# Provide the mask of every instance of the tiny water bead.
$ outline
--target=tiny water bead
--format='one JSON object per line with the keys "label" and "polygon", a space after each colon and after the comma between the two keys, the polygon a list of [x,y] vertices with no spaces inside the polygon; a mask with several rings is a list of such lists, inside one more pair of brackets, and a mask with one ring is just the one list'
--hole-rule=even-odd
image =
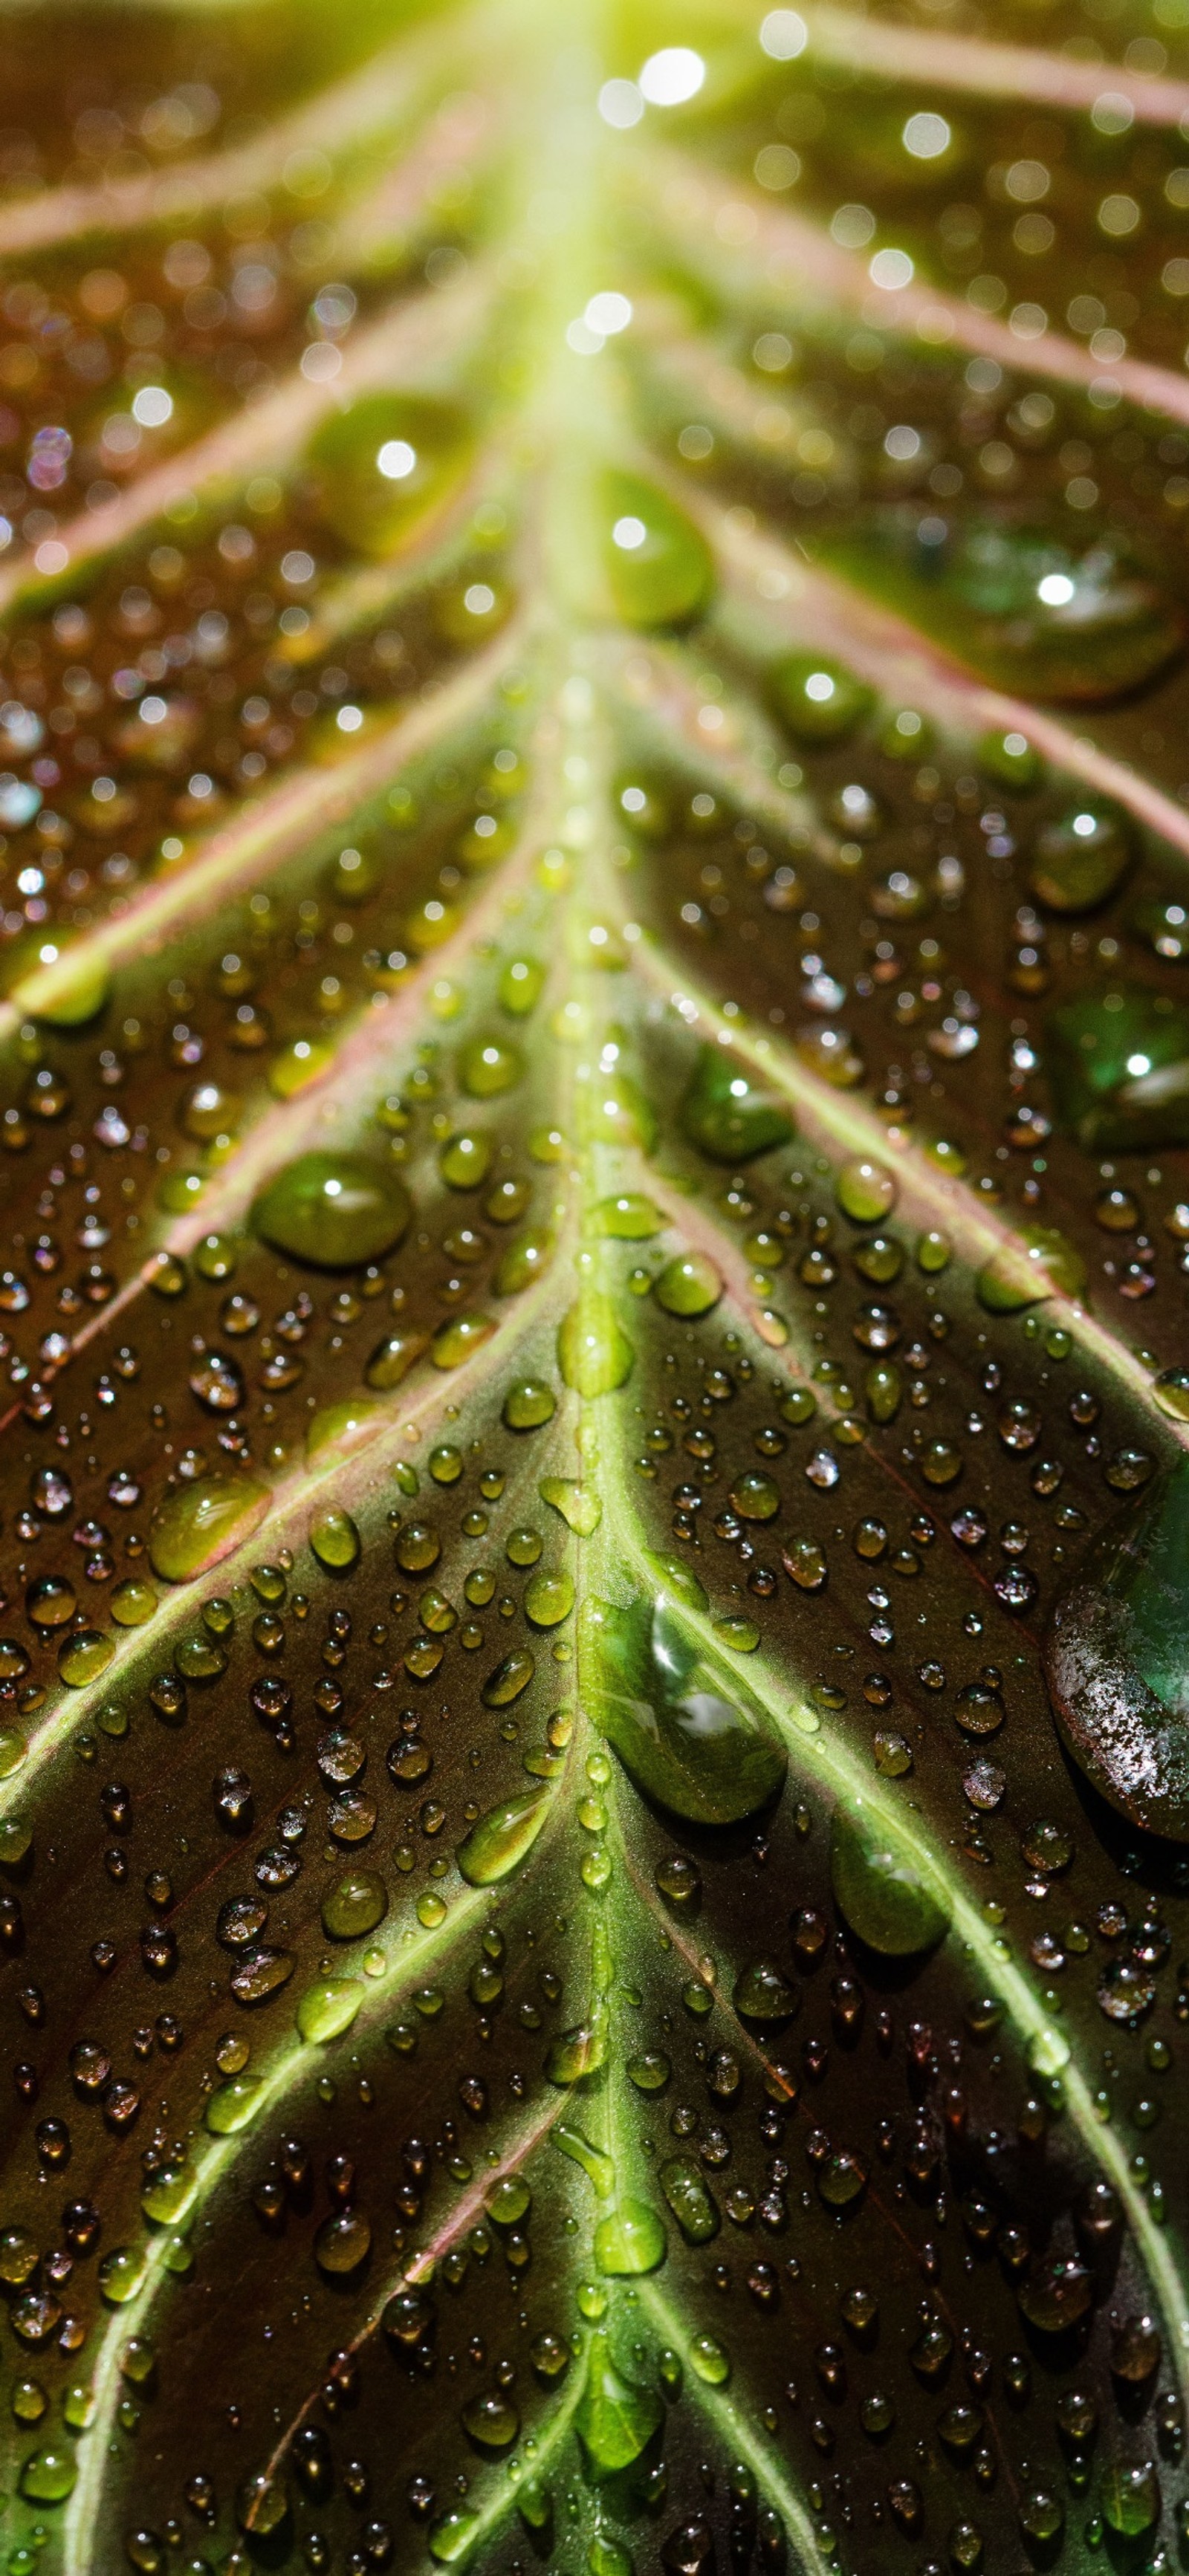
{"label": "tiny water bead", "polygon": [[264,1241],[301,1262],[324,1268],[347,1268],[380,1258],[402,1239],[411,1218],[411,1202],[402,1182],[390,1168],[361,1155],[310,1151],[272,1180],[252,1205],[252,1222]]}

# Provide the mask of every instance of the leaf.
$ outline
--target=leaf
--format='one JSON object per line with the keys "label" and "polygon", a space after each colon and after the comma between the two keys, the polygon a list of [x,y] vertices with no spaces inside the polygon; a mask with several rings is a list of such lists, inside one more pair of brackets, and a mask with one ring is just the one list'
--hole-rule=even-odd
{"label": "leaf", "polygon": [[253,11],[18,11],[7,28],[0,526],[0,1165],[3,1169],[0,1910],[12,2076],[0,2155],[0,2278],[10,2322],[0,2485],[12,2576],[281,2567],[785,2568],[1066,2564],[1098,2538],[1160,2566],[1180,2547],[1177,2449],[1189,2382],[1181,1967],[1189,1942],[1184,1727],[1186,904],[1182,120],[1189,55],[1176,13],[994,30],[845,11],[647,11],[557,28],[527,6]]}

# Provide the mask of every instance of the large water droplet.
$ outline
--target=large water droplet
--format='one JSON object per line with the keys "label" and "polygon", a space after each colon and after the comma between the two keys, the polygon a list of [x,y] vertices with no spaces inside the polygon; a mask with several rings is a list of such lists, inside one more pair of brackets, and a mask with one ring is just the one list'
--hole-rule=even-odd
{"label": "large water droplet", "polygon": [[1077,1298],[1086,1286],[1086,1266],[1079,1253],[1056,1228],[1024,1226],[1017,1242],[1007,1244],[977,1273],[976,1293],[985,1310],[993,1314],[1010,1314],[1046,1300],[1058,1293]]}
{"label": "large water droplet", "polygon": [[1189,1009],[1145,988],[1115,985],[1105,993],[1085,993],[1052,1014],[1048,1024],[1048,1068],[1060,1121],[1089,1152],[1142,1150],[1189,1141]]}
{"label": "large water droplet", "polygon": [[472,1827],[456,1850],[456,1863],[462,1877],[473,1887],[499,1884],[519,1866],[539,1836],[548,1814],[551,1792],[548,1788],[526,1792],[488,1811]]}
{"label": "large water droplet", "polygon": [[397,393],[368,393],[333,413],[319,429],[308,451],[308,464],[322,519],[353,549],[379,558],[391,552],[414,522],[440,499],[465,462],[468,445],[466,424],[457,412],[428,398]]}
{"label": "large water droplet", "polygon": [[353,1867],[326,1891],[321,1904],[321,1917],[324,1930],[333,1939],[350,1940],[359,1938],[376,1928],[387,1912],[388,1894],[384,1881],[376,1871]]}
{"label": "large water droplet", "polygon": [[296,1259],[323,1268],[349,1267],[378,1260],[401,1240],[412,1210],[408,1192],[394,1170],[363,1155],[318,1151],[305,1154],[279,1174],[256,1199],[251,1214],[256,1231],[268,1244]]}
{"label": "large water droplet", "polygon": [[896,1831],[861,1797],[835,1809],[831,1846],[831,1876],[835,1898],[851,1930],[872,1949],[884,1956],[908,1956],[931,1947],[948,1929],[951,1908],[943,1884]]}
{"label": "large water droplet", "polygon": [[875,512],[828,549],[830,556],[997,685],[1016,695],[1067,702],[1099,703],[1139,687],[1163,668],[1184,644],[1184,620],[1173,600],[1119,539],[1096,537],[1081,552],[1041,530],[982,520],[922,521],[918,507]]}
{"label": "large water droplet", "polygon": [[601,2331],[592,2335],[584,2384],[575,2413],[575,2425],[594,2470],[605,2474],[621,2470],[636,2460],[659,2429],[663,2419],[663,2404],[654,2391],[629,2379],[616,2367],[608,2333]]}
{"label": "large water droplet", "polygon": [[149,1558],[155,1574],[171,1582],[186,1582],[205,1572],[247,1540],[266,1515],[271,1499],[267,1488],[247,1474],[230,1473],[201,1478],[166,1495],[152,1516],[149,1531]]}
{"label": "large water droplet", "polygon": [[685,1134],[713,1160],[733,1164],[745,1162],[791,1140],[795,1129],[785,1106],[773,1096],[756,1088],[724,1048],[703,1047],[681,1107],[681,1121]]}
{"label": "large water droplet", "polygon": [[662,492],[636,475],[612,469],[600,476],[598,506],[602,528],[602,572],[613,613],[629,626],[645,628],[684,623],[698,614],[706,604],[713,582],[713,563],[707,544],[688,516]]}
{"label": "large water droplet", "polygon": [[1159,1476],[1102,1529],[1055,1605],[1045,1649],[1046,1674],[1059,1731],[1074,1761],[1102,1794],[1136,1824],[1177,1841],[1189,1842],[1189,1658],[1185,1627],[1186,1566],[1189,1561],[1189,1457]]}
{"label": "large water droplet", "polygon": [[600,1291],[584,1288],[562,1321],[557,1334],[558,1363],[564,1383],[587,1399],[593,1399],[621,1387],[632,1371],[635,1351],[618,1323],[611,1300]]}
{"label": "large water droplet", "polygon": [[362,2005],[366,1991],[362,1980],[347,1978],[322,1978],[310,1986],[300,1998],[296,2015],[296,2027],[301,2038],[308,2043],[326,2043],[351,2027]]}
{"label": "large water droplet", "polygon": [[595,2228],[594,2251],[596,2266],[603,2275],[630,2277],[652,2272],[663,2262],[667,2246],[666,2232],[662,2220],[650,2204],[626,2196]]}
{"label": "large water droplet", "polygon": [[704,1825],[726,1825],[756,1811],[778,1792],[786,1775],[787,1755],[774,1725],[732,1676],[725,1675],[692,1636],[672,1594],[661,1590],[653,1601],[640,1597],[626,1609],[593,1599],[584,1606],[579,1631],[581,1684],[592,1714],[640,1789],[670,1811]]}

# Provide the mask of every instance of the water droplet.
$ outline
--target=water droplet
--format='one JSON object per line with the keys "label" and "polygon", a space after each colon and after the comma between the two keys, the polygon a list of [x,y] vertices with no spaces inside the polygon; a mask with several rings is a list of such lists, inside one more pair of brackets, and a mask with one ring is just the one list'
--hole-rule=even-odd
{"label": "water droplet", "polygon": [[386,557],[423,514],[438,503],[464,466],[470,444],[466,423],[456,410],[426,397],[385,391],[365,394],[332,413],[319,429],[308,450],[307,463],[321,518],[351,549],[379,558]]}
{"label": "water droplet", "polygon": [[712,1159],[734,1165],[749,1160],[791,1140],[795,1129],[785,1107],[773,1096],[756,1088],[723,1048],[702,1048],[680,1110],[684,1134]]}
{"label": "water droplet", "polygon": [[516,1382],[508,1389],[502,1410],[502,1419],[509,1429],[520,1432],[539,1428],[552,1419],[556,1411],[556,1395],[546,1381],[526,1378]]}
{"label": "water droplet", "polygon": [[61,2504],[73,2493],[77,2477],[76,2458],[71,2448],[51,2444],[38,2449],[25,2462],[20,2474],[20,2491],[27,2500],[43,2504]]}
{"label": "water droplet", "polygon": [[[633,474],[610,468],[599,477],[597,503],[600,524],[602,586],[613,615],[629,626],[643,629],[687,623],[704,608],[713,582],[713,562],[704,538],[684,512],[659,489]],[[595,586],[589,583],[591,608],[600,608]]]}
{"label": "water droplet", "polygon": [[979,1270],[975,1284],[980,1303],[991,1314],[1010,1314],[1044,1301],[1056,1293],[1078,1298],[1086,1286],[1086,1266],[1079,1253],[1057,1229],[1031,1226],[1022,1229],[1019,1245],[1007,1245]]}
{"label": "water droplet", "polygon": [[296,2016],[296,2027],[301,2038],[308,2043],[326,2043],[352,2026],[364,1999],[365,1989],[361,1980],[346,1978],[323,1978],[311,1985],[299,1999]]}
{"label": "water droplet", "polygon": [[548,1816],[551,1792],[548,1788],[527,1792],[492,1809],[474,1824],[455,1853],[456,1863],[461,1876],[472,1886],[494,1885],[511,1875],[531,1850]]}
{"label": "water droplet", "polygon": [[955,517],[938,541],[920,539],[920,512],[914,508],[874,511],[859,530],[850,529],[829,554],[873,592],[893,604],[994,684],[1020,697],[1098,703],[1137,689],[1164,667],[1182,645],[1184,628],[1179,610],[1118,539],[1096,535],[1081,553],[1034,527]]}
{"label": "water droplet", "polygon": [[667,1313],[688,1318],[696,1318],[710,1311],[724,1292],[722,1277],[714,1263],[705,1255],[695,1253],[677,1256],[665,1264],[653,1283],[653,1291],[658,1302]]}
{"label": "water droplet", "polygon": [[626,2378],[614,2362],[609,2334],[602,2330],[592,2335],[583,2388],[575,2413],[575,2425],[594,2471],[610,2474],[627,2467],[639,2457],[663,2423],[662,2400],[652,2390]]}
{"label": "water droplet", "polygon": [[361,1155],[310,1151],[280,1173],[254,1201],[251,1218],[258,1234],[272,1247],[300,1261],[322,1268],[350,1267],[379,1260],[403,1238],[411,1216],[411,1202],[402,1182],[389,1167]]}
{"label": "water droplet", "polygon": [[626,1382],[634,1363],[634,1349],[620,1328],[610,1298],[595,1289],[583,1288],[561,1323],[557,1337],[558,1364],[564,1383],[589,1400],[613,1391]]}
{"label": "water droplet", "polygon": [[329,1571],[345,1572],[358,1561],[361,1551],[360,1534],[353,1519],[344,1511],[329,1509],[315,1517],[309,1526],[308,1539],[311,1550],[319,1563]]}
{"label": "water droplet", "polygon": [[328,1889],[322,1900],[321,1917],[323,1928],[330,1937],[341,1940],[356,1940],[375,1929],[387,1913],[388,1895],[384,1881],[376,1871],[353,1867]]}
{"label": "water droplet", "polygon": [[607,1238],[630,1241],[648,1240],[662,1230],[665,1220],[653,1201],[642,1193],[624,1193],[600,1200],[592,1209],[589,1222],[591,1233]]}
{"label": "water droplet", "polygon": [[73,1632],[59,1647],[57,1659],[58,1670],[63,1680],[72,1688],[83,1688],[100,1677],[114,1659],[115,1647],[112,1639],[99,1630],[86,1629]]}
{"label": "water droplet", "polygon": [[776,710],[796,740],[811,746],[837,743],[853,732],[874,706],[873,692],[841,665],[824,656],[798,651],[779,662],[770,673],[769,687]]}
{"label": "water droplet", "polygon": [[653,2271],[663,2262],[667,2247],[666,2231],[658,2214],[650,2205],[635,2198],[626,2197],[595,2227],[594,2254],[598,2270],[605,2276],[622,2277],[638,2276]]}
{"label": "water droplet", "polygon": [[849,1926],[874,1951],[887,1956],[909,1956],[933,1946],[949,1928],[950,1904],[942,1883],[882,1816],[859,1797],[836,1807],[831,1842],[831,1877],[835,1898]]}
{"label": "water droplet", "polygon": [[672,1594],[662,1590],[654,1601],[639,1598],[626,1609],[589,1599],[581,1613],[580,1648],[591,1713],[640,1788],[672,1812],[708,1826],[725,1824],[755,1812],[779,1791],[788,1759],[773,1723],[734,1679],[720,1673],[691,1633]]}
{"label": "water droplet", "polygon": [[841,1166],[835,1181],[835,1194],[838,1206],[846,1216],[858,1223],[873,1223],[887,1215],[895,1204],[898,1183],[892,1173],[865,1159],[857,1158]]}
{"label": "water droplet", "polygon": [[483,2449],[498,2452],[508,2449],[517,2439],[520,2431],[520,2418],[516,2409],[501,2390],[478,2393],[463,2407],[461,2420],[468,2435]]}
{"label": "water droplet", "polygon": [[481,1694],[484,1705],[491,1707],[507,1706],[520,1696],[533,1678],[536,1670],[534,1657],[527,1648],[515,1648],[506,1656],[484,1682]]}
{"label": "water droplet", "polygon": [[1096,909],[1116,890],[1135,857],[1135,835],[1127,817],[1118,809],[1083,805],[1041,827],[1033,843],[1028,880],[1030,892],[1050,910],[1062,914],[1080,914]]}
{"label": "water droplet", "polygon": [[438,1328],[429,1347],[432,1365],[443,1371],[450,1371],[463,1365],[497,1330],[495,1319],[477,1312],[455,1315]]}
{"label": "water droplet", "polygon": [[1060,1121],[1088,1152],[1122,1152],[1189,1141],[1189,1010],[1141,987],[1115,986],[1110,991],[1084,994],[1053,1012],[1047,1025],[1049,1071]]}
{"label": "water droplet", "polygon": [[430,1348],[429,1334],[399,1328],[383,1337],[371,1353],[364,1372],[365,1385],[376,1391],[386,1392],[400,1384],[416,1361]]}
{"label": "water droplet", "polygon": [[492,1278],[493,1293],[502,1297],[520,1293],[547,1270],[556,1246],[556,1236],[550,1227],[538,1227],[527,1231],[509,1243],[502,1255]]}
{"label": "water droplet", "polygon": [[543,1501],[560,1514],[574,1534],[581,1537],[590,1536],[599,1526],[602,1516],[602,1502],[592,1486],[553,1476],[541,1480],[538,1490]]}
{"label": "water droplet", "polygon": [[1185,1722],[1189,1714],[1189,1664],[1185,1652],[1184,1573],[1189,1537],[1189,1458],[1156,1478],[1100,1532],[1055,1605],[1045,1650],[1045,1670],[1059,1731],[1074,1761],[1112,1805],[1150,1832],[1189,1843],[1189,1753]]}
{"label": "water droplet", "polygon": [[211,1568],[249,1538],[266,1514],[271,1500],[267,1487],[246,1474],[228,1473],[200,1478],[167,1494],[152,1516],[149,1531],[149,1557],[154,1573],[170,1582],[188,1582]]}

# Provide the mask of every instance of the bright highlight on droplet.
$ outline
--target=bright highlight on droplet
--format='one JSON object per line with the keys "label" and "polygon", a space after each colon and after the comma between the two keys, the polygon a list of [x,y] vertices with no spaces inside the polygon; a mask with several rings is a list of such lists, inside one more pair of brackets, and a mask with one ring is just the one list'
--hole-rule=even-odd
{"label": "bright highlight on droplet", "polygon": [[947,149],[952,139],[951,129],[945,118],[935,112],[917,112],[909,117],[903,129],[902,138],[905,147],[911,156],[923,160],[932,160],[941,156]]}
{"label": "bright highlight on droplet", "polygon": [[804,684],[804,695],[813,702],[821,704],[828,702],[835,693],[835,681],[829,673],[820,671],[809,675]]}
{"label": "bright highlight on droplet", "polygon": [[1127,1071],[1129,1075],[1139,1078],[1148,1074],[1151,1069],[1151,1059],[1140,1052],[1127,1057]]}
{"label": "bright highlight on droplet", "polygon": [[386,441],[378,452],[376,461],[379,472],[387,479],[395,481],[405,479],[412,473],[417,461],[416,451],[409,442],[402,438]]}
{"label": "bright highlight on droplet", "polygon": [[762,22],[759,33],[760,46],[772,59],[783,62],[796,59],[804,50],[808,40],[808,32],[805,22],[794,10],[777,9],[768,13]]}
{"label": "bright highlight on droplet", "polygon": [[614,522],[612,534],[615,545],[625,551],[636,551],[644,544],[647,533],[645,523],[637,516],[627,515]]}
{"label": "bright highlight on droplet", "polygon": [[145,385],[138,390],[131,405],[133,417],[140,426],[153,428],[164,425],[171,417],[174,409],[173,399],[165,388],[157,385]]}
{"label": "bright highlight on droplet", "polygon": [[630,300],[616,291],[600,291],[589,299],[583,317],[588,328],[606,338],[623,331],[631,322],[633,309]]}
{"label": "bright highlight on droplet", "polygon": [[649,105],[670,107],[685,103],[700,91],[705,77],[704,60],[689,47],[666,47],[648,58],[639,75],[639,90]]}
{"label": "bright highlight on droplet", "polygon": [[1051,607],[1065,606],[1073,599],[1075,586],[1071,578],[1066,574],[1052,573],[1043,577],[1038,585],[1037,595],[1042,604]]}
{"label": "bright highlight on droplet", "polygon": [[1079,813],[1073,820],[1072,829],[1075,836],[1083,838],[1093,837],[1097,827],[1097,819],[1092,813]]}
{"label": "bright highlight on droplet", "polygon": [[603,121],[616,130],[628,130],[640,122],[645,112],[644,100],[637,82],[617,77],[603,84],[598,95],[598,108]]}
{"label": "bright highlight on droplet", "polygon": [[914,263],[910,255],[899,249],[890,248],[877,251],[869,265],[869,276],[875,286],[888,292],[905,288],[912,280],[914,273]]}

